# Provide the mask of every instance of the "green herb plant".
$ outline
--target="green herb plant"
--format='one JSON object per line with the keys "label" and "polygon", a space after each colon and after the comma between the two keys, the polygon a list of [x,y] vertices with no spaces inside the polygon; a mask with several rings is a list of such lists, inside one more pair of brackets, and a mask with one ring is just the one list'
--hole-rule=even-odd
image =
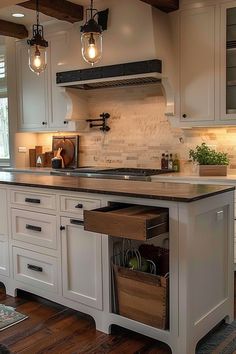
{"label": "green herb plant", "polygon": [[189,156],[194,162],[198,162],[199,165],[228,165],[229,163],[229,159],[227,154],[222,152],[217,152],[213,149],[211,149],[205,144],[207,143],[202,143],[201,145],[196,147],[194,150],[192,148],[189,152]]}

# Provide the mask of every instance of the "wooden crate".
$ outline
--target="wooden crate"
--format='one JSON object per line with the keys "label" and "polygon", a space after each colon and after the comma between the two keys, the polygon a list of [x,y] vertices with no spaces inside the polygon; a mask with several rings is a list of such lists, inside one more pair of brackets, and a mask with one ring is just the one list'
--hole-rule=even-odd
{"label": "wooden crate", "polygon": [[114,272],[116,305],[117,305],[117,311],[120,315],[145,324],[162,329],[167,329],[169,324],[169,298],[168,279],[164,277],[138,271],[132,270],[128,268],[113,265]]}

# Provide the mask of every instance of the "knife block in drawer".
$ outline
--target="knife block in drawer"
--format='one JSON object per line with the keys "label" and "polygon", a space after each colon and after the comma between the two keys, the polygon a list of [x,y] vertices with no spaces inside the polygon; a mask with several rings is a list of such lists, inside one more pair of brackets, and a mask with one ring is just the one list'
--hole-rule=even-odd
{"label": "knife block in drawer", "polygon": [[84,210],[84,226],[85,230],[105,234],[116,237],[120,237],[145,241],[150,238],[155,237],[161,234],[168,232],[168,209],[146,206],[123,204],[116,203],[110,206],[93,210]]}
{"label": "knife block in drawer", "polygon": [[133,270],[115,265],[113,265],[115,284],[115,293],[116,305],[118,314],[133,320],[161,329],[167,329],[169,321],[169,299],[168,278]]}

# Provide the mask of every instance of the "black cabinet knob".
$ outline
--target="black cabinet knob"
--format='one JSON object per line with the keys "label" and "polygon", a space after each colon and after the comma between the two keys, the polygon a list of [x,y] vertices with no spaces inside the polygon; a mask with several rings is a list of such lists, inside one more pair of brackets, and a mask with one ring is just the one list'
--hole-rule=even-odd
{"label": "black cabinet knob", "polygon": [[80,203],[76,205],[75,208],[80,209],[84,208],[83,207],[83,204],[80,204]]}
{"label": "black cabinet knob", "polygon": [[183,118],[187,118],[187,114],[183,114],[182,116]]}
{"label": "black cabinet knob", "polygon": [[66,126],[69,122],[68,121],[64,121],[64,123]]}
{"label": "black cabinet knob", "polygon": [[60,229],[62,231],[64,231],[66,229],[64,225],[63,227],[61,224]]}
{"label": "black cabinet knob", "polygon": [[47,125],[47,122],[42,122],[42,125]]}

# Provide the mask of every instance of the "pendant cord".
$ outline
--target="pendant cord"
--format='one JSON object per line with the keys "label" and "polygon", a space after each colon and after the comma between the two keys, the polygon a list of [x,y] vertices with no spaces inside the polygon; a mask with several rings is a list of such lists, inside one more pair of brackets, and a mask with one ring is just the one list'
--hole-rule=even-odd
{"label": "pendant cord", "polygon": [[91,18],[93,18],[93,0],[91,0],[91,9],[90,7],[91,14]]}
{"label": "pendant cord", "polygon": [[39,0],[36,0],[36,10],[37,22],[37,26],[39,26]]}

